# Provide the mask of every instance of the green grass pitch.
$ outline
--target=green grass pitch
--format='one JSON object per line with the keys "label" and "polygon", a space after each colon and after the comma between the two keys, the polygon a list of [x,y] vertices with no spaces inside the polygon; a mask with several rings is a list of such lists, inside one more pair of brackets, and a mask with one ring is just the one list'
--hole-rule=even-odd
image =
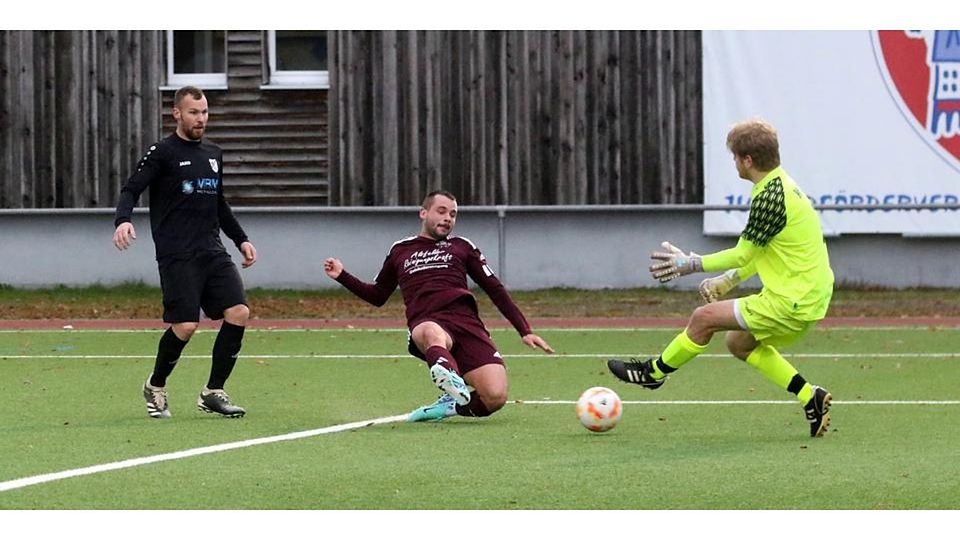
{"label": "green grass pitch", "polygon": [[[834,395],[831,430],[823,439],[811,439],[800,406],[748,366],[726,355],[719,335],[705,355],[688,364],[656,392],[617,382],[605,369],[606,356],[656,354],[677,330],[541,330],[559,354],[549,356],[525,349],[513,331],[492,332],[508,364],[511,402],[486,420],[459,418],[428,424],[387,423],[218,452],[0,490],[0,509],[895,509],[960,509],[960,478],[955,474],[960,435],[958,329],[819,329],[785,353],[807,379],[828,388]],[[249,414],[240,420],[221,419],[195,410],[196,397],[209,372],[213,331],[198,332],[168,383],[172,420],[148,419],[139,390],[151,369],[159,332],[0,332],[0,484],[45,474],[403,414],[437,397],[424,364],[405,354],[405,330],[250,331],[227,391]],[[609,433],[592,434],[577,424],[572,403],[584,388],[610,386],[627,402],[621,423]],[[201,496],[213,489],[231,494],[227,498]],[[450,497],[453,486],[466,486],[463,497]]]}

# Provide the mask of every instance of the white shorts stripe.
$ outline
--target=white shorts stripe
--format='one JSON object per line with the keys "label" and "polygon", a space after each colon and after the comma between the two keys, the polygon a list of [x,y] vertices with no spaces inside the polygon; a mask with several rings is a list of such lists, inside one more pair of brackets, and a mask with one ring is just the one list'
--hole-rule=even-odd
{"label": "white shorts stripe", "polygon": [[738,323],[741,328],[746,331],[749,331],[747,324],[741,312],[740,305],[740,298],[734,299],[734,313]]}

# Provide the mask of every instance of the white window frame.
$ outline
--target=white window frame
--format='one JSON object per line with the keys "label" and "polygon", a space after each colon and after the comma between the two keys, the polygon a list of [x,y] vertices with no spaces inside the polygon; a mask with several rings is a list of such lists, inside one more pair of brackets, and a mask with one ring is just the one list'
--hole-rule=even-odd
{"label": "white window frame", "polygon": [[[187,85],[191,85],[199,87],[202,89],[227,89],[227,76],[226,69],[220,73],[174,73],[174,43],[173,34],[174,30],[166,30],[167,40],[166,46],[167,50],[167,84],[169,88],[178,88]],[[224,37],[225,41],[224,46],[224,50],[225,58],[227,53],[226,31]]]}
{"label": "white window frame", "polygon": [[261,88],[267,89],[302,88],[316,88],[325,89],[329,88],[329,70],[304,71],[278,70],[277,63],[276,30],[267,30],[268,62],[269,68],[268,83]]}

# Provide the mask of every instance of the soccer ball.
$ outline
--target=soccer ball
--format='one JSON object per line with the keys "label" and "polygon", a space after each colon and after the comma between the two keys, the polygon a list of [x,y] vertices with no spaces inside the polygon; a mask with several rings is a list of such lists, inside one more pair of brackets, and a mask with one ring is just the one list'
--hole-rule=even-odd
{"label": "soccer ball", "polygon": [[622,403],[618,395],[611,389],[604,387],[592,387],[583,392],[576,403],[576,412],[579,420],[584,427],[591,431],[598,432],[605,432],[615,427],[622,416]]}

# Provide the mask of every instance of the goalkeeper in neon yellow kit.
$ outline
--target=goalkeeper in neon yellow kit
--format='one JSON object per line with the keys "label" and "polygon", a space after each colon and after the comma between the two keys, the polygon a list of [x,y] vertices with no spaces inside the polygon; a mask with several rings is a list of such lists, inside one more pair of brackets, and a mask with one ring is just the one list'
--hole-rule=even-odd
{"label": "goalkeeper in neon yellow kit", "polygon": [[[621,380],[654,389],[662,385],[665,377],[705,350],[715,332],[727,331],[726,344],[732,354],[755,368],[770,381],[795,395],[804,408],[812,437],[823,436],[830,422],[829,409],[832,397],[826,389],[810,384],[776,351],[806,334],[825,316],[832,294],[834,280],[818,216],[808,198],[780,166],[779,145],[775,128],[761,120],[748,120],[734,125],[727,137],[727,147],[732,152],[739,176],[754,183],[748,221],[735,247],[703,256],[684,252],[667,242],[662,243],[665,252],[652,253],[651,275],[662,282],[696,272],[724,272],[719,276],[702,280],[700,294],[707,303],[694,311],[685,330],[675,337],[659,357],[643,361],[610,359],[607,367]],[[764,287],[759,293],[732,300],[718,300],[737,285],[757,273]]]}

